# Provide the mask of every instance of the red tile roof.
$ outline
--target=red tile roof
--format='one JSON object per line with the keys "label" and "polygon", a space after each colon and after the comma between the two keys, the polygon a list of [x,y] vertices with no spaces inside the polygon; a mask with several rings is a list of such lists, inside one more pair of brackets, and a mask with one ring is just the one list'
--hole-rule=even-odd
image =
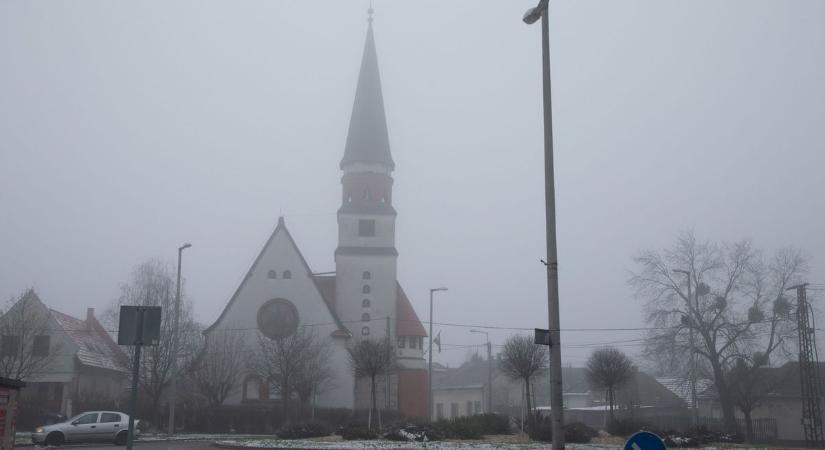
{"label": "red tile roof", "polygon": [[417,336],[426,337],[427,333],[408,298],[399,283],[397,286],[396,307],[396,336]]}
{"label": "red tile roof", "polygon": [[117,345],[96,319],[92,318],[86,321],[81,320],[52,309],[50,313],[58,324],[77,347],[78,351],[75,355],[81,364],[94,367],[123,372],[128,372],[128,358],[121,348]]}

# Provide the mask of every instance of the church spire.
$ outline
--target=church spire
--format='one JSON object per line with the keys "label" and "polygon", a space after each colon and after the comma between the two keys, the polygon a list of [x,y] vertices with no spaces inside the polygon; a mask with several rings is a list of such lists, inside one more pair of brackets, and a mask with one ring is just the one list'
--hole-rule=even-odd
{"label": "church spire", "polygon": [[379,163],[388,166],[390,170],[394,169],[394,163],[391,156],[377,57],[373,33],[372,20],[373,9],[371,5],[368,11],[368,26],[354,103],[349,128],[344,155],[340,165],[342,169],[348,164],[357,162],[370,163]]}

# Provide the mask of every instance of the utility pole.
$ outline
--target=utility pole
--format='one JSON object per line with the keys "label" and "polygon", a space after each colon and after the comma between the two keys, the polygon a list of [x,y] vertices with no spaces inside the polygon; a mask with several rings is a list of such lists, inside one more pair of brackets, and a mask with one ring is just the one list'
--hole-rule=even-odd
{"label": "utility pole", "polygon": [[485,410],[488,414],[493,412],[492,407],[492,377],[493,365],[491,355],[491,343],[489,339],[489,334],[488,332],[472,329],[471,328],[470,333],[476,333],[485,334],[486,338],[487,356],[488,364],[487,397],[487,404]]}
{"label": "utility pole", "polygon": [[551,84],[549,42],[549,0],[540,0],[537,6],[527,11],[523,18],[525,23],[532,24],[541,19],[542,39],[542,73],[543,95],[545,182],[545,212],[546,228],[548,313],[549,331],[553,344],[550,348],[550,382],[552,433],[552,450],[564,450],[564,421],[562,380],[560,325],[559,310],[558,269],[554,173],[552,117]]}
{"label": "utility pole", "polygon": [[825,447],[825,433],[822,422],[823,418],[821,406],[821,398],[816,347],[815,330],[811,323],[809,312],[812,316],[812,311],[807,299],[806,290],[807,282],[787,289],[797,291],[797,308],[799,351],[798,359],[801,385],[802,403],[802,424],[805,435],[806,447]]}
{"label": "utility pole", "polygon": [[177,282],[176,287],[175,313],[174,326],[172,333],[171,366],[170,368],[171,378],[171,382],[169,399],[170,403],[169,406],[168,435],[174,435],[176,398],[177,390],[177,365],[179,334],[180,314],[181,280],[181,263],[183,250],[191,247],[191,243],[186,243],[178,248]]}
{"label": "utility pole", "polygon": [[[689,343],[691,348],[689,382],[690,382],[692,410],[692,424],[694,427],[698,425],[698,411],[696,385],[696,357],[694,335],[694,309],[692,291],[692,274],[690,271],[681,269],[673,269],[673,273],[680,273],[686,275],[687,285],[688,321],[687,325],[689,328]],[[698,312],[698,294],[699,286],[697,286],[696,312]]]}
{"label": "utility pole", "polygon": [[433,417],[433,399],[432,376],[432,349],[433,339],[432,335],[433,329],[433,293],[439,291],[446,291],[447,287],[442,287],[438,288],[434,288],[429,290],[429,334],[428,363],[428,378],[427,417],[428,421],[432,421]]}

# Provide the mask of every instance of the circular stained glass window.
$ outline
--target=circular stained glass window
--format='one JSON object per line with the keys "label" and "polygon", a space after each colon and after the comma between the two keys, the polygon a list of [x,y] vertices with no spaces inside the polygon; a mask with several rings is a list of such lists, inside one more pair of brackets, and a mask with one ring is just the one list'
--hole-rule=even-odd
{"label": "circular stained glass window", "polygon": [[289,336],[295,332],[298,326],[299,318],[297,309],[289,300],[278,298],[266,302],[259,310],[257,316],[257,321],[258,327],[262,334],[272,339],[276,339]]}

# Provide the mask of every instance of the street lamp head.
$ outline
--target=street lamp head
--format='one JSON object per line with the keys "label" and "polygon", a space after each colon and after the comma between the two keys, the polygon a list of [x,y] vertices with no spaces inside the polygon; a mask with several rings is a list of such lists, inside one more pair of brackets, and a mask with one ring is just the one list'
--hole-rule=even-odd
{"label": "street lamp head", "polygon": [[179,251],[181,251],[188,248],[192,247],[192,244],[187,242],[188,243],[184,243],[180,248],[179,246]]}
{"label": "street lamp head", "polygon": [[446,287],[438,287],[440,288],[435,288],[429,290],[432,292],[442,291],[446,291],[449,289]]}
{"label": "street lamp head", "polygon": [[537,6],[528,10],[523,17],[524,22],[529,25],[534,23],[541,18],[543,13],[547,10],[548,6],[548,0],[541,0]]}

